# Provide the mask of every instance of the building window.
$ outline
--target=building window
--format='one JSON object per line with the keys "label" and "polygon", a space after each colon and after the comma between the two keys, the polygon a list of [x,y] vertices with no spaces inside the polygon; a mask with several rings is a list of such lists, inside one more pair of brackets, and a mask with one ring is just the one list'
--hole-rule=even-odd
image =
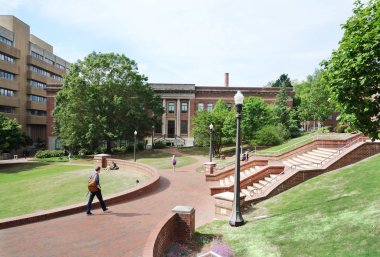
{"label": "building window", "polygon": [[173,102],[168,102],[168,113],[174,113],[175,103]]}
{"label": "building window", "polygon": [[13,46],[13,42],[10,40],[4,37],[0,36],[0,42],[4,43],[10,46]]}
{"label": "building window", "polygon": [[0,53],[0,60],[12,63],[14,63],[14,58],[13,58],[2,53]]}
{"label": "building window", "polygon": [[16,75],[0,70],[0,78],[4,78],[10,80],[14,80],[14,76]]}
{"label": "building window", "polygon": [[162,133],[162,124],[160,123],[159,125],[155,126],[155,133],[160,134]]}
{"label": "building window", "polygon": [[227,103],[227,107],[230,112],[232,108],[232,104],[231,103]]}
{"label": "building window", "polygon": [[333,120],[333,116],[331,115],[329,115],[327,119],[328,120]]}
{"label": "building window", "polygon": [[51,65],[54,65],[54,62],[51,60],[45,57],[44,60],[45,62]]}
{"label": "building window", "polygon": [[213,104],[209,104],[211,103],[207,104],[207,111],[210,112],[213,110]]}
{"label": "building window", "polygon": [[181,102],[181,113],[187,113],[188,111],[188,103],[186,102]]}
{"label": "building window", "polygon": [[49,77],[51,76],[50,72],[47,71],[32,65],[30,66],[30,70],[44,76]]}
{"label": "building window", "polygon": [[29,85],[34,87],[43,89],[46,88],[47,85],[43,83],[33,80],[29,80]]}
{"label": "building window", "polygon": [[44,59],[43,55],[37,53],[33,51],[31,51],[31,56],[40,60],[44,60]]}
{"label": "building window", "polygon": [[28,110],[28,115],[35,116],[46,116],[46,111],[41,110],[29,109]]}
{"label": "building window", "polygon": [[202,103],[198,103],[198,109],[197,107],[198,111],[199,112],[205,111],[204,110],[204,104]]}
{"label": "building window", "polygon": [[180,127],[180,133],[183,134],[187,134],[188,132],[188,121],[186,120],[181,120]]}
{"label": "building window", "polygon": [[0,112],[5,113],[15,113],[15,109],[14,107],[4,106],[0,106]]}
{"label": "building window", "polygon": [[0,88],[0,95],[5,96],[13,97],[14,95],[14,91],[12,90],[7,89],[3,88]]}
{"label": "building window", "polygon": [[29,95],[28,97],[29,101],[38,102],[47,102],[47,98],[41,96],[35,95]]}
{"label": "building window", "polygon": [[58,63],[55,63],[54,65],[59,68],[63,70],[67,69],[65,67],[65,66],[62,65]]}

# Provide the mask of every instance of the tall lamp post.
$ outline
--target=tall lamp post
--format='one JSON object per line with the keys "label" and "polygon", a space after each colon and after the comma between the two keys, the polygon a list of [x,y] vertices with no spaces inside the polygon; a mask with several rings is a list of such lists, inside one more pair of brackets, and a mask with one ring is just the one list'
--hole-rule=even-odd
{"label": "tall lamp post", "polygon": [[152,148],[151,148],[153,152],[154,148],[154,133],[155,127],[156,126],[152,125]]}
{"label": "tall lamp post", "polygon": [[211,124],[209,125],[210,133],[210,151],[209,155],[210,163],[212,162],[213,150],[213,146],[212,142],[213,138],[212,139],[213,133],[213,124]]}
{"label": "tall lamp post", "polygon": [[136,142],[137,132],[135,129],[134,134],[134,162],[136,162]]}
{"label": "tall lamp post", "polygon": [[236,109],[236,119],[237,123],[236,136],[236,162],[235,169],[234,192],[234,196],[232,213],[229,222],[230,225],[236,227],[244,225],[244,220],[241,214],[240,209],[240,143],[241,139],[240,130],[241,112],[243,107],[243,103],[244,97],[239,90],[235,95],[234,98]]}

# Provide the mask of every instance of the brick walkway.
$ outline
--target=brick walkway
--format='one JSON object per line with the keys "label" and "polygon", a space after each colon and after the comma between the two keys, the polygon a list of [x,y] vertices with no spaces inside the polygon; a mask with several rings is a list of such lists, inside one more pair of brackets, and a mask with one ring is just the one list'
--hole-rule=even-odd
{"label": "brick walkway", "polygon": [[160,170],[160,187],[154,192],[134,200],[122,204],[111,206],[112,213],[104,213],[99,209],[93,211],[95,215],[91,216],[86,216],[85,212],[65,217],[3,230],[0,230],[0,257],[19,256],[58,257],[67,256],[74,257],[97,256],[117,257],[124,256],[136,257],[141,256],[145,241],[151,230],[159,222],[177,205],[190,205],[196,209],[196,227],[214,220],[214,200],[209,194],[208,186],[205,181],[204,174],[196,173],[195,169],[208,160],[203,157],[192,157],[197,159],[197,163],[178,169],[174,172],[170,170]]}

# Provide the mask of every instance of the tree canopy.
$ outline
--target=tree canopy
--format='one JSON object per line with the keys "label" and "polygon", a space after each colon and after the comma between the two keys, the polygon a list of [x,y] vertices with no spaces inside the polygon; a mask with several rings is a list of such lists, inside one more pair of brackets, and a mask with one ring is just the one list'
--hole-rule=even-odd
{"label": "tree canopy", "polygon": [[155,95],[152,89],[147,82],[147,78],[138,72],[137,63],[123,55],[111,53],[97,53],[93,52],[82,60],[78,61],[70,66],[69,72],[65,75],[62,90],[58,92],[56,100],[56,107],[54,112],[60,139],[63,145],[90,150],[94,150],[104,142],[107,142],[107,152],[111,150],[112,141],[118,139],[133,139],[133,131],[137,130],[140,137],[144,135],[145,131],[150,131],[151,126],[157,123],[157,119],[161,117],[163,109],[160,97]]}
{"label": "tree canopy", "polygon": [[289,76],[288,78],[288,74],[282,74],[274,83],[270,83],[270,86],[273,87],[293,87],[292,83],[291,82]]}
{"label": "tree canopy", "polygon": [[365,4],[360,1],[356,1],[353,14],[342,27],[344,31],[344,35],[340,41],[338,50],[333,51],[330,58],[322,63],[325,69],[326,80],[339,109],[343,116],[355,118],[350,120],[351,125],[374,139],[379,138],[380,98],[380,28],[380,0],[370,0]]}
{"label": "tree canopy", "polygon": [[32,142],[30,138],[21,132],[21,125],[19,124],[18,123],[16,119],[10,119],[4,116],[4,114],[0,113],[0,153],[6,152],[10,152],[10,151],[19,149],[22,146],[30,145]]}

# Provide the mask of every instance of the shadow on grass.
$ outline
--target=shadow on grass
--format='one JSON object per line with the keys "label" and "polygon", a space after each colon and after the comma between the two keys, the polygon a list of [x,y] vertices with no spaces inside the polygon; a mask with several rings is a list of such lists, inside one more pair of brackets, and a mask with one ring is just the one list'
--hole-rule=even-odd
{"label": "shadow on grass", "polygon": [[21,172],[27,170],[31,170],[39,168],[39,167],[49,165],[48,163],[12,163],[8,164],[0,164],[0,173],[7,174],[11,174]]}

